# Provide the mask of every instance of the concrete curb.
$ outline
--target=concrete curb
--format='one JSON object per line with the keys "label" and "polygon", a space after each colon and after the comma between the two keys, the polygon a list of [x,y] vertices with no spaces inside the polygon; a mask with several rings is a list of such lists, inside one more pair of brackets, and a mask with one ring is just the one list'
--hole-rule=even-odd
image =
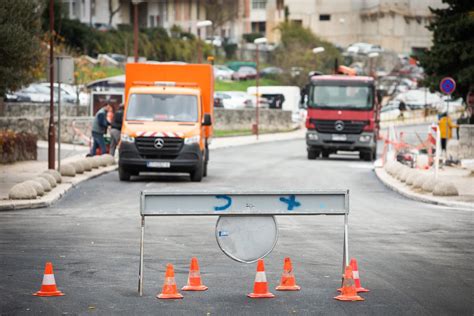
{"label": "concrete curb", "polygon": [[382,168],[374,168],[375,173],[378,179],[388,188],[410,199],[421,202],[437,205],[452,207],[457,207],[466,208],[470,210],[474,211],[474,203],[463,202],[457,201],[449,201],[449,200],[420,193],[414,192],[405,184],[400,182],[392,177]]}
{"label": "concrete curb", "polygon": [[90,179],[92,179],[107,173],[117,170],[118,166],[116,164],[102,168],[93,170],[80,175],[76,175],[75,177],[62,177],[62,183],[58,185],[42,197],[32,200],[0,200],[0,211],[7,211],[24,209],[41,208],[48,207],[52,205],[68,192],[68,191],[77,186],[81,183]]}

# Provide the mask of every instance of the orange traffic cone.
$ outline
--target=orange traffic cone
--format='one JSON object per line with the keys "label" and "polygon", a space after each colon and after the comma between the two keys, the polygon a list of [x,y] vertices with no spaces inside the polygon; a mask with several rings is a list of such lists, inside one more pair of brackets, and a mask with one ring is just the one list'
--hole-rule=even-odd
{"label": "orange traffic cone", "polygon": [[55,279],[53,271],[53,266],[51,262],[47,262],[45,266],[44,274],[42,283],[40,291],[37,292],[32,295],[39,296],[45,296],[49,297],[54,296],[62,296],[65,294],[58,290],[56,286]]}
{"label": "orange traffic cone", "polygon": [[[351,267],[353,271],[353,277],[357,292],[368,292],[371,290],[366,289],[361,286],[360,278],[358,270],[358,267],[356,259],[351,259],[350,264]],[[341,292],[343,288],[339,288],[338,291]]]}
{"label": "orange traffic cone", "polygon": [[263,259],[259,259],[258,262],[257,266],[257,270],[255,279],[253,292],[247,295],[248,297],[253,298],[273,298],[274,296],[273,294],[268,291],[268,285],[265,272]]}
{"label": "orange traffic cone", "polygon": [[339,295],[335,297],[334,298],[341,301],[364,301],[364,299],[358,295],[356,289],[352,275],[353,275],[353,272],[351,266],[346,266],[345,270],[342,288],[341,291],[341,295]]}
{"label": "orange traffic cone", "polygon": [[165,280],[161,294],[157,295],[157,298],[162,299],[180,299],[184,297],[177,291],[177,287],[174,276],[174,272],[173,265],[171,264],[167,264],[167,267],[165,276]]}
{"label": "orange traffic cone", "polygon": [[361,284],[360,279],[357,262],[356,259],[351,259],[350,264],[353,270],[353,274],[354,282],[356,287],[356,291],[359,292],[368,292],[371,291],[367,289],[362,287]]}
{"label": "orange traffic cone", "polygon": [[293,272],[291,260],[288,256],[284,260],[284,270],[281,279],[280,285],[276,287],[276,290],[283,291],[297,291],[301,289],[300,286],[296,285],[296,281]]}
{"label": "orange traffic cone", "polygon": [[208,289],[208,287],[202,284],[201,279],[199,268],[198,261],[196,257],[193,257],[191,261],[190,269],[188,277],[188,281],[187,285],[182,288],[183,291],[204,291]]}

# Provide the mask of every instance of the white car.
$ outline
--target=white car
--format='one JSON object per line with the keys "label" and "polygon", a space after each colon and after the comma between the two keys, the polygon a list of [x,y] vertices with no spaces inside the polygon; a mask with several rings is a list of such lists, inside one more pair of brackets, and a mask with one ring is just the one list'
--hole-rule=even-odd
{"label": "white car", "polygon": [[232,80],[232,76],[234,73],[234,71],[226,66],[222,65],[214,65],[213,68],[214,72],[214,76],[216,80]]}
{"label": "white car", "polygon": [[451,99],[450,96],[443,96],[442,99],[442,103],[441,103],[437,105],[437,109],[439,113],[443,113],[447,112],[448,108],[448,104],[449,106],[449,113],[459,112],[463,110],[464,110],[463,98],[453,99]]}
{"label": "white car", "polygon": [[242,109],[252,107],[255,105],[252,99],[252,96],[244,92],[238,91],[221,91],[219,92],[215,92],[215,98],[221,98],[224,109]]}
{"label": "white car", "polygon": [[[64,101],[64,98],[67,102],[74,103],[75,105],[77,98],[77,90],[79,90],[79,104],[82,105],[89,105],[90,103],[90,96],[88,93],[81,91],[80,90],[79,86],[77,86],[66,84],[61,84],[61,97]],[[59,87],[58,83],[54,83],[55,93],[56,95],[58,92]],[[51,83],[47,82],[43,82],[45,83],[41,83],[41,85],[47,87],[49,90],[50,84]]]}
{"label": "white car", "polygon": [[430,108],[438,108],[441,103],[442,105],[442,99],[440,95],[436,93],[432,93],[424,89],[417,89],[415,90],[409,90],[405,92],[398,94],[395,98],[395,100],[400,101],[404,101],[407,107],[408,107],[412,110],[418,109],[422,109],[426,106]]}

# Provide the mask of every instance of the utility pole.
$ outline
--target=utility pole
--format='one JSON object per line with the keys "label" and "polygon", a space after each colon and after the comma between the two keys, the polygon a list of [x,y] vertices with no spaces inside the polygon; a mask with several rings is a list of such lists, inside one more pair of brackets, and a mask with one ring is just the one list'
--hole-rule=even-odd
{"label": "utility pole", "polygon": [[134,11],[134,62],[137,63],[138,61],[138,5],[139,1],[133,1]]}
{"label": "utility pole", "polygon": [[49,14],[50,22],[50,64],[50,70],[50,113],[48,133],[48,169],[55,169],[55,137],[54,114],[54,0],[50,0]]}

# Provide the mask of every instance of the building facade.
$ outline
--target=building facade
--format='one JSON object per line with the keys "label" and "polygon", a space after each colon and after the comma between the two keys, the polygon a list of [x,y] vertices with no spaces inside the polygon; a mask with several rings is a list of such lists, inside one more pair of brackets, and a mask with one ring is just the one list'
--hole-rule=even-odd
{"label": "building facade", "polygon": [[[286,19],[309,28],[320,37],[333,43],[344,47],[357,42],[364,42],[381,45],[383,48],[393,50],[399,53],[408,53],[431,46],[431,35],[426,26],[432,17],[429,7],[439,8],[443,5],[441,0],[236,0],[227,4],[235,10],[235,16],[216,27],[207,28],[201,32],[202,37],[217,36],[239,43],[242,39],[242,35],[248,33],[263,33],[271,43],[278,43],[279,37],[277,26]],[[204,0],[142,0],[138,6],[139,12],[139,23],[141,27],[163,27],[169,30],[174,25],[180,26],[185,31],[197,34],[197,21],[209,19],[209,3]],[[63,6],[69,17],[99,27],[115,27],[120,24],[133,24],[133,7],[132,0],[63,0]]]}

